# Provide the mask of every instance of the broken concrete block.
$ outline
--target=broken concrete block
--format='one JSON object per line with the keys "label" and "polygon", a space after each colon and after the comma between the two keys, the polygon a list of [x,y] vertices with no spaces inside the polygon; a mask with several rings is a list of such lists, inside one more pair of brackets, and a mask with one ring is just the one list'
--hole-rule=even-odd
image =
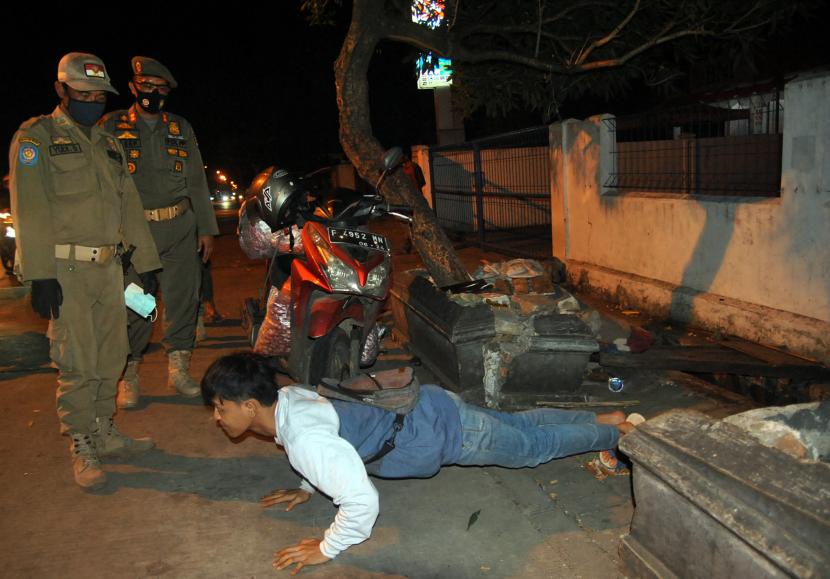
{"label": "broken concrete block", "polygon": [[501,334],[511,336],[517,336],[521,335],[527,331],[526,326],[520,317],[510,310],[498,308],[493,310],[495,325],[495,331],[496,335]]}
{"label": "broken concrete block", "polygon": [[511,302],[510,297],[506,295],[495,293],[487,293],[485,294],[479,294],[487,305],[498,307],[509,307]]}
{"label": "broken concrete block", "polygon": [[599,312],[593,309],[589,309],[587,310],[582,310],[576,314],[589,329],[594,337],[598,336],[602,322]]}
{"label": "broken concrete block", "polygon": [[752,410],[728,417],[723,421],[740,427],[765,446],[781,450],[799,458],[807,458],[811,460],[824,460],[830,457],[830,402],[819,402],[815,403],[798,404],[781,407],[769,407]]}
{"label": "broken concrete block", "polygon": [[560,300],[557,305],[557,311],[561,314],[576,313],[581,310],[581,306],[578,300],[572,296],[569,296],[564,299]]}
{"label": "broken concrete block", "polygon": [[508,294],[506,295],[512,294],[512,287],[508,280],[504,278],[497,278],[492,281],[494,288],[494,293]]}
{"label": "broken concrete block", "polygon": [[532,286],[530,280],[527,278],[513,278],[510,280],[512,285],[514,294],[529,294],[532,290]]}
{"label": "broken concrete block", "polygon": [[551,312],[556,311],[558,301],[554,294],[550,293],[542,294],[518,294],[511,296],[510,300],[513,306],[518,309],[519,313],[524,316],[530,316],[542,312]]}

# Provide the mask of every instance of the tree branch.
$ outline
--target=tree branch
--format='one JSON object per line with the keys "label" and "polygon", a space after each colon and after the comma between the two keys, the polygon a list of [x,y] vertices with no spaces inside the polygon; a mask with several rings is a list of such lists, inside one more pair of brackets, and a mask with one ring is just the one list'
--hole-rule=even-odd
{"label": "tree branch", "polygon": [[607,44],[617,37],[622,30],[632,19],[639,9],[640,4],[640,0],[636,0],[633,8],[621,22],[610,32],[605,36],[595,41],[576,58],[575,65],[582,65],[594,49],[601,47]]}
{"label": "tree branch", "polygon": [[630,60],[636,56],[655,46],[686,36],[697,36],[712,35],[711,32],[703,30],[684,30],[668,35],[655,38],[630,51],[618,58],[601,60],[587,63],[575,68],[580,72],[616,67],[625,64]]}
{"label": "tree branch", "polygon": [[376,25],[379,34],[383,38],[412,45],[423,50],[433,51],[444,56],[449,54],[449,44],[448,33],[441,29],[434,30],[410,21],[404,21],[389,19],[385,19]]}

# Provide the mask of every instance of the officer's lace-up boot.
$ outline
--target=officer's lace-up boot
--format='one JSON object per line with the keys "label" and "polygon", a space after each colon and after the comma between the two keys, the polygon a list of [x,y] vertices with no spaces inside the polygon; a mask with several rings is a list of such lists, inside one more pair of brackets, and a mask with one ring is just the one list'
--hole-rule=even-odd
{"label": "officer's lace-up boot", "polygon": [[102,457],[111,456],[128,456],[143,453],[153,448],[156,444],[149,438],[145,438],[133,439],[126,436],[119,431],[114,424],[112,417],[98,417],[96,421],[92,436],[97,449],[98,455]]}
{"label": "officer's lace-up boot", "polygon": [[192,352],[185,350],[177,350],[168,353],[168,387],[174,388],[182,395],[186,397],[195,397],[200,395],[201,391],[199,386],[190,375],[189,372]]}
{"label": "officer's lace-up boot", "polygon": [[75,433],[70,435],[71,441],[70,449],[73,463],[73,472],[76,483],[81,487],[85,489],[97,489],[103,487],[106,483],[106,473],[102,470],[95,445],[91,435]]}
{"label": "officer's lace-up boot", "polygon": [[116,400],[118,408],[125,409],[130,409],[137,406],[140,398],[139,365],[139,360],[130,360],[127,365],[122,379],[118,381],[117,390],[117,396]]}

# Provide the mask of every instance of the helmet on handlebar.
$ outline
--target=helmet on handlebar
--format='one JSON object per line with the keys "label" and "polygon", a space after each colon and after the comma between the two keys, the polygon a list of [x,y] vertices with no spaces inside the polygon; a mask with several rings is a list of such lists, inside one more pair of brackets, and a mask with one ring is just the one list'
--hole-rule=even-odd
{"label": "helmet on handlebar", "polygon": [[255,177],[249,189],[249,193],[255,196],[263,219],[273,231],[280,229],[292,224],[295,217],[296,204],[300,201],[306,190],[298,176],[283,169],[277,169],[272,166],[262,172]]}

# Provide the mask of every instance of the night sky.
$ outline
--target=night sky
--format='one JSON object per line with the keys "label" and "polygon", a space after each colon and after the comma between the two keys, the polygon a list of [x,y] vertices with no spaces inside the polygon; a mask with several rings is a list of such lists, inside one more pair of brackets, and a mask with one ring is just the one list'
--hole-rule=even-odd
{"label": "night sky", "polygon": [[[107,110],[129,107],[133,102],[126,83],[131,79],[130,58],[136,54],[157,58],[171,70],[179,84],[164,108],[186,117],[194,127],[206,165],[224,170],[243,186],[262,168],[274,164],[302,171],[313,170],[343,156],[339,142],[333,66],[348,26],[349,10],[342,10],[342,22],[332,27],[310,27],[300,12],[298,0],[268,2],[269,17],[253,11],[246,13],[225,2],[224,10],[196,8],[189,11],[167,2],[135,10],[154,13],[154,17],[96,15],[90,2],[77,3],[84,13],[51,8],[39,18],[30,34],[24,31],[18,43],[8,33],[11,23],[21,24],[32,19],[32,9],[6,19],[0,82],[3,97],[0,112],[0,137],[5,146],[24,119],[51,112],[58,102],[53,88],[59,59],[69,51],[91,52],[103,59],[119,96],[111,95]],[[414,66],[406,59],[410,49],[383,44],[370,73],[377,113],[377,134],[385,146],[408,145],[434,139],[432,92],[417,90]],[[195,27],[196,13],[210,24]],[[2,172],[8,172],[8,158],[4,150]]]}
{"label": "night sky", "polygon": [[[172,3],[121,4],[127,9],[93,2],[64,3],[62,8],[42,7],[4,8],[2,42],[0,139],[7,144],[20,123],[30,117],[51,112],[58,100],[53,88],[59,58],[69,51],[92,52],[103,59],[120,96],[111,96],[107,110],[127,107],[133,102],[126,85],[131,76],[129,59],[136,54],[158,58],[172,71],[179,83],[165,109],[183,115],[194,126],[206,164],[223,170],[244,187],[258,170],[272,164],[304,172],[329,164],[343,155],[339,143],[333,67],[348,26],[349,2],[340,10],[340,22],[331,27],[310,27],[299,10],[300,0],[279,0],[268,3],[268,16],[248,8],[251,4],[224,3],[222,8],[187,7]],[[379,46],[369,74],[374,132],[384,146],[434,143],[435,131],[432,91],[417,91],[413,49],[389,42]],[[770,39],[767,49],[771,55],[788,55],[786,67],[802,61],[811,65],[829,61],[828,35],[822,30],[827,19],[814,19],[786,38]],[[482,115],[474,116],[468,126],[468,137],[539,124],[539,116],[521,113],[502,121],[482,121]],[[613,104],[583,102],[581,108],[569,112],[575,116],[614,111]],[[628,97],[617,102],[643,104],[644,99]],[[8,172],[8,158],[4,153],[0,171]],[[195,25],[197,19],[208,24]]]}

